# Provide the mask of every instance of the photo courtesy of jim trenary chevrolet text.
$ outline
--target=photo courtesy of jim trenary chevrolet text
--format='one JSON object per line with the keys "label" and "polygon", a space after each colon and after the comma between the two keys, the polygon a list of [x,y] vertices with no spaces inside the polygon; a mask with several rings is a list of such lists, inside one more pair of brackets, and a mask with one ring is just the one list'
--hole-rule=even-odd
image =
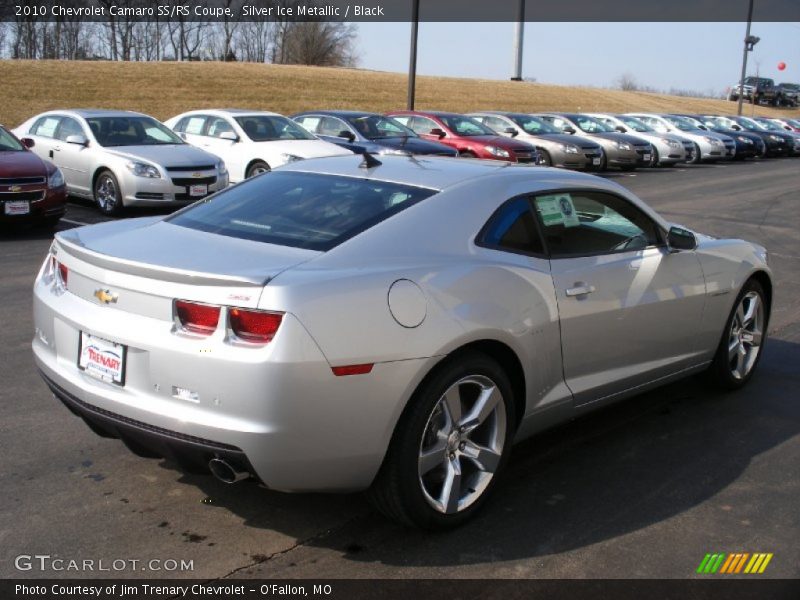
{"label": "photo courtesy of jim trenary chevrolet text", "polygon": [[793,599],[800,597],[800,404],[796,403],[800,330],[800,2],[793,0],[162,0],[0,0],[0,470],[0,598],[321,598],[608,598]]}

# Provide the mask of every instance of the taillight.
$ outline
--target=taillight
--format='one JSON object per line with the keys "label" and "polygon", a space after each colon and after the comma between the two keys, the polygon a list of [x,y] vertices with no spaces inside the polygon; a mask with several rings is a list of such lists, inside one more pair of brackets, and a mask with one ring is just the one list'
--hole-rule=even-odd
{"label": "taillight", "polygon": [[229,324],[231,329],[236,336],[244,341],[263,344],[270,342],[275,335],[282,321],[283,313],[268,312],[238,308],[229,308]]}
{"label": "taillight", "polygon": [[175,308],[177,317],[182,327],[189,332],[205,335],[209,335],[216,330],[220,314],[220,307],[181,300],[175,300]]}
{"label": "taillight", "polygon": [[67,267],[63,264],[57,261],[56,262],[56,266],[57,264],[58,271],[62,286],[65,288],[67,287],[68,275],[69,272]]}

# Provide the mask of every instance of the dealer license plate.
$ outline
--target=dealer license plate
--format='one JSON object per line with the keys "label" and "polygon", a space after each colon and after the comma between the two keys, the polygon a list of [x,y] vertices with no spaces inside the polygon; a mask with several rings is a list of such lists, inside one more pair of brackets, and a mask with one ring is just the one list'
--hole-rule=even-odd
{"label": "dealer license plate", "polygon": [[592,164],[596,166],[601,164],[601,159],[599,158],[593,158],[592,163]]}
{"label": "dealer license plate", "polygon": [[208,195],[208,185],[197,185],[193,185],[189,186],[189,195],[192,197],[200,197]]}
{"label": "dealer license plate", "polygon": [[100,380],[124,386],[126,350],[127,346],[81,332],[79,344],[79,357],[78,366],[89,375]]}
{"label": "dealer license plate", "polygon": [[30,203],[27,201],[9,201],[4,203],[4,213],[7,215],[24,215],[30,213]]}

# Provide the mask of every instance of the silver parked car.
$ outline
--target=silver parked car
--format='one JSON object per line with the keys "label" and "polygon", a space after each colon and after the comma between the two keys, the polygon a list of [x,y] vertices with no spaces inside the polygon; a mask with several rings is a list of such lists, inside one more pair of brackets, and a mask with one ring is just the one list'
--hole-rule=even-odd
{"label": "silver parked car", "polygon": [[108,222],[58,233],[34,284],[34,361],[55,395],[101,434],[121,438],[135,452],[209,469],[226,483],[254,477],[271,489],[291,491],[346,491],[366,489],[379,508],[397,520],[426,528],[446,528],[465,521],[484,503],[515,442],[557,422],[691,373],[707,371],[719,385],[737,389],[750,379],[761,355],[769,318],[772,284],[765,249],[747,241],[706,237],[668,223],[626,189],[610,181],[586,174],[484,161],[368,155],[302,160],[246,181],[169,216]]}
{"label": "silver parked car", "polygon": [[600,170],[603,153],[601,146],[588,138],[561,133],[541,118],[522,113],[486,111],[466,115],[485,125],[499,134],[521,140],[536,146],[540,153],[542,165],[581,170]]}
{"label": "silver parked car", "polygon": [[33,151],[43,158],[51,161],[63,171],[69,194],[94,200],[101,211],[107,214],[117,214],[126,206],[174,206],[196,201],[228,185],[228,173],[223,161],[212,154],[187,144],[168,128],[150,116],[134,112],[105,110],[60,110],[43,113],[28,120],[13,131],[20,138],[34,139]]}
{"label": "silver parked car", "polygon": [[563,133],[585,135],[602,146],[604,153],[602,160],[601,169],[615,167],[625,171],[634,170],[638,167],[650,167],[653,153],[651,144],[643,139],[616,131],[613,127],[608,126],[598,120],[586,115],[573,113],[548,113],[534,115],[540,117]]}
{"label": "silver parked car", "polygon": [[695,146],[687,139],[674,134],[659,133],[640,120],[626,115],[616,115],[605,113],[588,113],[588,115],[600,121],[622,133],[627,133],[643,139],[651,144],[653,150],[651,161],[653,166],[667,166],[685,162],[691,162]]}
{"label": "silver parked car", "polygon": [[628,116],[632,116],[642,121],[658,132],[679,135],[690,140],[695,146],[693,163],[698,163],[702,161],[710,162],[722,159],[732,159],[735,155],[735,141],[729,136],[702,129],[681,117],[667,114],[641,113],[627,113]]}

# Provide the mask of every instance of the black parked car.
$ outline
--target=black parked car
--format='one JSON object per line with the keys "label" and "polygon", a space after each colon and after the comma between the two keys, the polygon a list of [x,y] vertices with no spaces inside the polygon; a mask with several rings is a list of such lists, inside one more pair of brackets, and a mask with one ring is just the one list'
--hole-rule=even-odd
{"label": "black parked car", "polygon": [[420,138],[417,134],[394,119],[375,113],[339,110],[310,111],[295,114],[291,118],[312,133],[323,139],[358,153],[368,152],[377,154],[424,155],[457,156],[457,152],[446,145]]}
{"label": "black parked car", "polygon": [[774,134],[765,130],[757,124],[748,119],[735,116],[726,116],[702,115],[703,120],[711,120],[716,123],[721,127],[729,128],[737,132],[754,134],[760,138],[765,145],[765,152],[763,156],[773,157],[774,156],[784,156],[788,155],[792,143],[789,136]]}

